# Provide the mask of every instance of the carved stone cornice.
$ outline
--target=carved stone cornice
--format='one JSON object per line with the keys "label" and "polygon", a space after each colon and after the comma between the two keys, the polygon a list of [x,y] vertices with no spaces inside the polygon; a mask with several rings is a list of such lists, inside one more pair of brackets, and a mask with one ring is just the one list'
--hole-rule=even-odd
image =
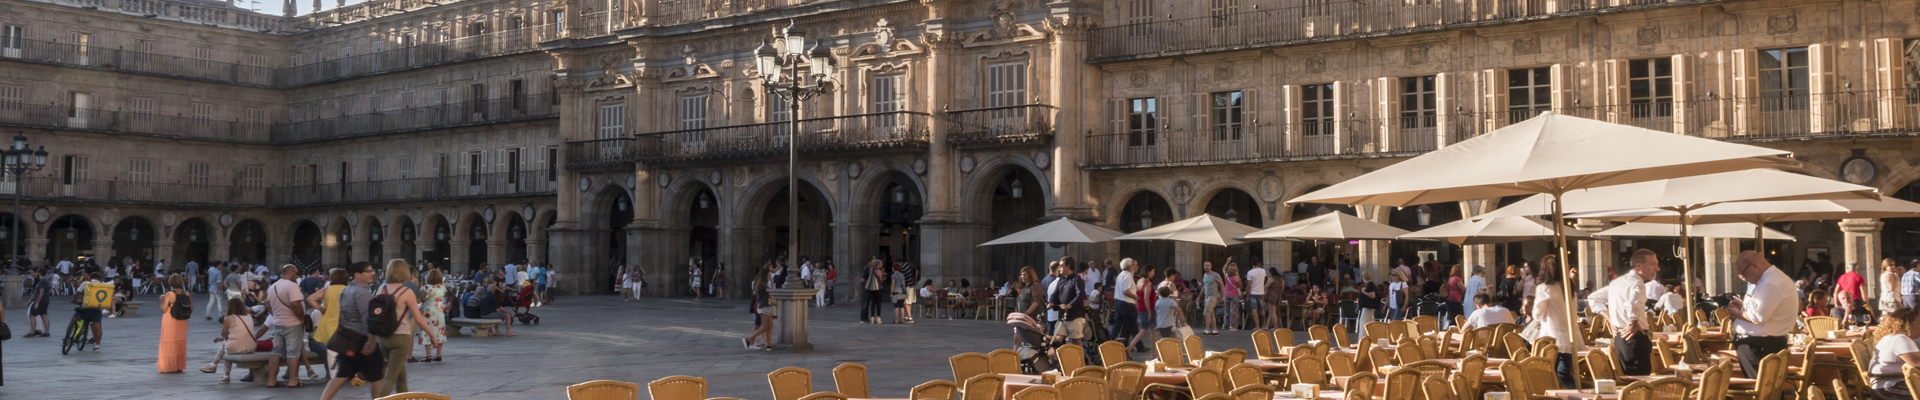
{"label": "carved stone cornice", "polygon": [[965,35],[959,32],[931,31],[922,34],[922,40],[927,48],[934,51],[944,51],[957,50],[962,48],[965,39]]}
{"label": "carved stone cornice", "polygon": [[920,3],[926,7],[929,14],[927,19],[942,19],[955,17],[957,2],[953,0],[921,0]]}
{"label": "carved stone cornice", "polygon": [[1059,16],[1047,18],[1043,22],[1044,28],[1057,39],[1061,41],[1086,41],[1090,31],[1098,27],[1098,23],[1089,18],[1084,17]]}

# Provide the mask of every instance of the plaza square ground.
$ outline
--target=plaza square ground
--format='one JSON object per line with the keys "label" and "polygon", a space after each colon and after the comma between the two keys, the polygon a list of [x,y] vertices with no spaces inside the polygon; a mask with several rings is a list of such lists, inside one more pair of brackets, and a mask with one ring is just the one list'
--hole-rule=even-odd
{"label": "plaza square ground", "polygon": [[[831,368],[847,361],[868,366],[873,396],[904,397],[912,386],[935,379],[952,380],[947,357],[964,352],[984,352],[1013,346],[1011,332],[1002,321],[928,319],[905,325],[873,325],[856,322],[856,308],[844,302],[834,307],[814,308],[810,319],[816,351],[803,354],[743,350],[739,343],[752,324],[744,300],[648,299],[627,304],[612,296],[562,297],[557,305],[535,308],[543,324],[513,326],[517,337],[453,337],[445,349],[445,362],[408,364],[411,390],[445,394],[457,399],[565,399],[565,386],[590,380],[605,379],[642,383],[670,375],[691,375],[708,379],[710,397],[771,398],[765,374],[783,366],[797,366],[814,371],[814,391],[833,391]],[[212,356],[218,324],[195,317],[189,331],[189,371],[176,374],[157,374],[155,364],[161,310],[152,295],[142,295],[149,305],[137,317],[105,319],[105,350],[60,355],[60,338],[19,338],[27,332],[26,309],[6,309],[6,319],[16,337],[4,343],[5,386],[0,388],[0,399],[112,399],[133,397],[183,399],[285,399],[318,398],[323,389],[316,381],[301,389],[273,389],[237,381],[246,370],[236,371],[233,384],[218,384],[220,375],[197,372]],[[1250,348],[1250,339],[1244,330],[1206,337],[1207,349]],[[342,389],[341,399],[367,398],[366,387]],[[57,307],[49,315],[63,325],[72,314]]]}

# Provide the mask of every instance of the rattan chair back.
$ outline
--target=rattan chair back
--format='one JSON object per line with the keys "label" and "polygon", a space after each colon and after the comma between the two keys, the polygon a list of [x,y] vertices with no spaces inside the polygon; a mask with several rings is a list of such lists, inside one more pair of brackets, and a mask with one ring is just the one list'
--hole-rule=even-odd
{"label": "rattan chair back", "polygon": [[[867,369],[863,364],[847,362],[836,367],[832,370],[837,392],[855,398],[870,398]],[[1013,373],[1019,373],[1017,359]]]}
{"label": "rattan chair back", "polygon": [[961,396],[962,400],[997,400],[1001,395],[1001,390],[1005,380],[1003,376],[996,374],[980,374],[969,379],[962,385]]}
{"label": "rattan chair back", "polygon": [[1119,341],[1111,340],[1097,346],[1098,353],[1101,357],[1103,366],[1110,367],[1114,364],[1128,361],[1128,352],[1125,344]]}
{"label": "rattan chair back", "polygon": [[[768,374],[768,380],[774,400],[797,400],[802,397],[813,392],[811,385],[812,381],[810,370],[790,366],[778,369]],[[980,355],[983,363],[984,363],[984,355]]]}
{"label": "rattan chair back", "polygon": [[951,381],[939,380],[934,380],[918,385],[912,388],[909,395],[910,400],[951,400],[959,390],[959,385]]}
{"label": "rattan chair back", "polygon": [[[688,376],[669,376],[647,383],[647,390],[650,398],[660,400],[702,400],[707,398],[707,381],[703,378]],[[594,386],[585,386],[589,383],[603,382],[624,383],[615,381],[594,381],[569,386],[569,398],[580,399],[574,393],[576,387],[583,391],[599,392],[603,386],[617,388],[609,391],[618,391],[618,385],[598,384]]]}
{"label": "rattan chair back", "polygon": [[1067,344],[1055,348],[1056,365],[1061,372],[1074,371],[1082,367],[1086,366],[1086,360],[1084,348],[1078,345],[1072,344]]}
{"label": "rattan chair back", "polygon": [[1064,399],[1098,399],[1108,395],[1108,385],[1104,379],[1085,377],[1076,377],[1056,382],[1054,386]]}

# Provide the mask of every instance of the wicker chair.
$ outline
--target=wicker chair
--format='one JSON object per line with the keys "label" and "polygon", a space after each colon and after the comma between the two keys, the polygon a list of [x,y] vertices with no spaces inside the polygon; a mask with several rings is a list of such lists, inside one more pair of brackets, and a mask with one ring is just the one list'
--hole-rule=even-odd
{"label": "wicker chair", "polygon": [[1651,367],[1651,373],[1655,375],[1666,375],[1673,374],[1671,366],[1680,363],[1679,356],[1666,344],[1655,340],[1652,344],[1652,350],[1654,361]]}
{"label": "wicker chair", "polygon": [[1334,345],[1343,348],[1353,348],[1353,340],[1347,327],[1343,324],[1336,324],[1331,327],[1331,334]]}
{"label": "wicker chair", "polygon": [[835,392],[816,392],[802,397],[798,400],[849,400],[849,397],[843,394]]}
{"label": "wicker chair", "polygon": [[[997,349],[988,353],[989,365],[989,369],[992,373],[1003,374],[1018,374],[1023,372],[1019,356],[1016,351],[1005,349]],[[866,397],[864,396],[854,396],[857,397]]]}
{"label": "wicker chair", "polygon": [[1084,377],[1076,377],[1057,382],[1053,385],[1065,399],[1099,399],[1108,395],[1108,385],[1104,379]]}
{"label": "wicker chair", "polygon": [[1229,356],[1223,353],[1216,353],[1216,354],[1203,358],[1199,363],[1200,367],[1218,369],[1223,371],[1230,366],[1235,364],[1228,362]]}
{"label": "wicker chair", "polygon": [[1567,389],[1561,387],[1554,369],[1554,360],[1546,357],[1531,357],[1519,360],[1509,360],[1510,364],[1516,362],[1525,367],[1525,380],[1535,381],[1530,385],[1542,393],[1547,390]]}
{"label": "wicker chair", "polygon": [[1263,360],[1274,361],[1283,361],[1288,358],[1277,353],[1272,334],[1268,331],[1254,330],[1250,335],[1256,357]]}
{"label": "wicker chair", "polygon": [[[1519,360],[1511,360],[1498,367],[1506,378],[1504,382],[1508,392],[1512,394],[1509,399],[1522,400],[1558,400],[1558,398],[1544,395],[1547,388],[1542,384],[1546,383],[1523,378],[1515,379],[1515,377],[1527,377],[1527,367]],[[1552,380],[1553,385],[1558,386],[1557,378]]]}
{"label": "wicker chair", "polygon": [[961,400],[997,400],[1001,395],[1001,390],[1006,378],[996,374],[982,374],[968,379],[962,386]]}
{"label": "wicker chair", "polygon": [[1108,389],[1114,399],[1133,399],[1138,393],[1141,386],[1139,381],[1144,377],[1146,368],[1144,364],[1136,362],[1124,362],[1108,367],[1108,375],[1107,379]]}
{"label": "wicker chair", "polygon": [[810,370],[791,366],[778,369],[768,374],[768,380],[774,400],[797,400],[802,397],[813,392],[811,385],[812,381]]}
{"label": "wicker chair", "polygon": [[1070,376],[1076,378],[1092,378],[1104,380],[1109,376],[1109,371],[1106,367],[1100,366],[1083,366],[1083,367],[1073,370]]}
{"label": "wicker chair", "polygon": [[1503,339],[1508,356],[1507,358],[1524,358],[1531,355],[1527,349],[1528,347],[1526,341],[1517,333],[1509,333]]}
{"label": "wicker chair", "polygon": [[1203,396],[1199,397],[1193,400],[1233,400],[1232,396],[1226,393],[1216,393]]}
{"label": "wicker chair", "polygon": [[1272,386],[1262,384],[1237,387],[1228,393],[1229,397],[1236,400],[1272,400],[1277,389]]}
{"label": "wicker chair", "polygon": [[971,377],[992,372],[990,359],[987,355],[975,352],[969,352],[950,357],[950,367],[956,382],[964,382]]}
{"label": "wicker chair", "polygon": [[1309,339],[1325,342],[1331,342],[1331,331],[1327,326],[1321,325],[1313,325],[1308,327]]}
{"label": "wicker chair", "polygon": [[[701,400],[707,398],[707,381],[703,378],[688,376],[670,376],[647,383],[647,388],[650,398],[658,400]],[[580,399],[586,390],[599,390],[592,387],[586,387],[587,383],[610,382],[617,384],[625,382],[603,381],[594,381],[570,386],[569,393],[569,398]],[[579,395],[575,394],[574,387],[580,387],[583,392]],[[624,385],[610,385],[606,387],[619,387]]]}
{"label": "wicker chair", "polygon": [[1645,382],[1634,382],[1620,389],[1619,394],[1619,400],[1653,400],[1653,388]]}
{"label": "wicker chair", "polygon": [[1910,389],[1916,387],[1920,387],[1920,369],[1917,369],[1911,366],[1903,366],[1902,369],[1904,377],[1904,380]]}
{"label": "wicker chair", "polygon": [[[1833,380],[1834,400],[1869,400],[1863,397],[1856,397],[1849,388],[1854,386],[1849,386],[1839,379]],[[1865,386],[1857,386],[1864,388]]]}
{"label": "wicker chair", "polygon": [[1454,400],[1454,395],[1452,387],[1448,382],[1448,377],[1425,378],[1422,385],[1423,399],[1428,400]]}
{"label": "wicker chair", "polygon": [[1415,322],[1418,329],[1412,333],[1420,335],[1439,331],[1439,318],[1432,316],[1426,316],[1422,315],[1411,319]]}
{"label": "wicker chair", "polygon": [[1186,358],[1181,350],[1181,344],[1180,340],[1172,338],[1162,338],[1155,342],[1155,346],[1156,354],[1161,361],[1170,367],[1177,368],[1192,368],[1191,364],[1187,362]]}
{"label": "wicker chair", "polygon": [[[841,364],[832,370],[837,392],[855,398],[866,398],[871,397],[868,382],[866,367],[861,364],[848,362]],[[1013,374],[1019,372],[1017,358]],[[654,399],[660,399],[656,395]]]}
{"label": "wicker chair", "polygon": [[1467,325],[1467,315],[1455,315],[1453,319],[1455,327],[1463,327]]}
{"label": "wicker chair", "polygon": [[1419,373],[1422,381],[1431,378],[1448,379],[1450,375],[1454,372],[1454,368],[1450,365],[1436,361],[1420,361],[1402,365],[1400,370],[1413,370]]}
{"label": "wicker chair", "polygon": [[1187,385],[1177,385],[1161,383],[1150,384],[1143,388],[1142,393],[1143,397],[1156,393],[1164,393],[1178,395],[1189,398],[1197,398],[1211,394],[1223,394],[1227,392],[1222,384],[1220,371],[1206,368],[1198,368],[1191,371],[1186,375]]}
{"label": "wicker chair", "polygon": [[1372,372],[1360,372],[1348,378],[1344,391],[1344,400],[1373,400],[1374,390],[1378,382],[1378,378],[1376,374]]}
{"label": "wicker chair", "polygon": [[1274,342],[1275,348],[1283,348],[1292,347],[1297,344],[1294,332],[1290,329],[1282,327],[1271,331],[1271,338]]}
{"label": "wicker chair", "polygon": [[1649,381],[1634,382],[1633,385],[1639,385],[1643,384],[1651,389],[1651,396],[1648,400],[1686,400],[1692,383],[1687,379],[1675,377],[1669,377],[1648,382]]}
{"label": "wicker chair", "polygon": [[1813,337],[1818,338],[1825,337],[1827,332],[1839,329],[1840,324],[1838,319],[1834,317],[1825,316],[1803,317],[1803,323],[1805,324],[1806,332]]}
{"label": "wicker chair", "polygon": [[1492,345],[1494,341],[1494,328],[1490,327],[1481,327],[1469,330],[1463,339],[1463,345],[1470,343],[1468,349],[1480,351],[1483,353],[1492,354],[1489,349]]}
{"label": "wicker chair", "polygon": [[1589,373],[1594,380],[1603,379],[1611,380],[1618,379],[1618,372],[1617,364],[1608,353],[1598,349],[1590,349],[1586,355],[1585,360]]}
{"label": "wicker chair", "polygon": [[[1013,400],[1061,400],[1060,392],[1055,388],[1047,386],[1037,386],[1027,388],[1015,393]],[[917,398],[913,400],[945,400],[945,398],[938,399],[928,398]]]}
{"label": "wicker chair", "polygon": [[1764,357],[1759,363],[1759,373],[1755,375],[1755,382],[1751,389],[1728,389],[1729,394],[1757,399],[1778,399],[1780,389],[1786,382],[1786,352],[1778,352]]}
{"label": "wicker chair", "polygon": [[1727,397],[1733,365],[1729,363],[1723,363],[1709,367],[1701,375],[1701,385],[1692,391],[1690,398],[1699,399],[1723,399]]}
{"label": "wicker chair", "polygon": [[1290,383],[1296,384],[1305,383],[1326,386],[1329,382],[1328,371],[1324,359],[1317,357],[1300,358],[1294,359],[1290,366]]}
{"label": "wicker chair", "polygon": [[1128,361],[1128,352],[1125,344],[1119,341],[1110,340],[1097,346],[1097,350],[1102,360],[1103,366],[1110,367],[1115,364]]}
{"label": "wicker chair", "polygon": [[934,380],[918,385],[912,388],[909,395],[910,400],[951,400],[959,390],[959,385],[951,381],[939,380]]}
{"label": "wicker chair", "polygon": [[382,397],[376,400],[450,400],[451,397],[444,395],[421,392],[405,392]]}
{"label": "wicker chair", "polygon": [[1385,393],[1381,400],[1416,400],[1420,389],[1421,377],[1419,371],[1400,369],[1390,372],[1386,378]]}
{"label": "wicker chair", "polygon": [[1192,363],[1197,363],[1205,357],[1205,350],[1200,336],[1189,336],[1182,341],[1187,362]]}
{"label": "wicker chair", "polygon": [[1367,338],[1367,341],[1373,341],[1379,339],[1392,339],[1390,324],[1380,321],[1368,322],[1363,327],[1363,337]]}
{"label": "wicker chair", "polygon": [[1393,321],[1385,323],[1386,334],[1382,337],[1396,343],[1407,337],[1407,322],[1411,321]]}
{"label": "wicker chair", "polygon": [[1356,364],[1354,361],[1354,355],[1346,352],[1333,352],[1324,358],[1325,362],[1330,373],[1336,377],[1345,377],[1353,375],[1356,371]]}
{"label": "wicker chair", "polygon": [[1086,360],[1084,348],[1078,345],[1071,344],[1067,344],[1055,348],[1056,365],[1061,372],[1075,371],[1081,367],[1086,366]]}
{"label": "wicker chair", "polygon": [[[1422,352],[1417,344],[1411,341],[1404,341],[1398,345],[1394,351],[1397,360],[1397,364],[1406,364],[1426,360],[1427,358]],[[1376,366],[1380,365],[1376,361]]]}
{"label": "wicker chair", "polygon": [[1227,369],[1228,380],[1231,387],[1236,388],[1252,385],[1263,385],[1267,383],[1263,371],[1259,368],[1249,364],[1238,364]]}
{"label": "wicker chair", "polygon": [[1867,382],[1871,382],[1871,378],[1869,374],[1870,368],[1869,364],[1874,354],[1871,347],[1867,344],[1867,340],[1856,340],[1849,344],[1853,363],[1862,381]]}
{"label": "wicker chair", "polygon": [[1220,354],[1225,356],[1228,365],[1237,365],[1245,362],[1247,355],[1246,351],[1242,349],[1230,349],[1219,353]]}
{"label": "wicker chair", "polygon": [[1431,337],[1422,336],[1418,340],[1418,344],[1421,351],[1424,356],[1430,359],[1439,358],[1447,358],[1442,352],[1437,340]]}
{"label": "wicker chair", "polygon": [[1455,395],[1461,400],[1473,400],[1482,398],[1482,380],[1483,376],[1475,376],[1466,371],[1456,371],[1452,377],[1451,382]]}
{"label": "wicker chair", "polygon": [[1394,356],[1394,352],[1385,348],[1377,347],[1371,349],[1368,358],[1372,366],[1376,368],[1385,366],[1396,365],[1393,360]]}

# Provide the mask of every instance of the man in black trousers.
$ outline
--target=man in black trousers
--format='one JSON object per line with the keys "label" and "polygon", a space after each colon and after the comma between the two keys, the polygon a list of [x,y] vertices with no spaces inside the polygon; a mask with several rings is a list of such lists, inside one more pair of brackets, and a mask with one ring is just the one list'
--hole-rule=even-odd
{"label": "man in black trousers", "polygon": [[1621,364],[1621,375],[1648,375],[1651,370],[1651,342],[1648,336],[1649,320],[1646,314],[1644,282],[1654,278],[1659,268],[1656,253],[1647,249],[1638,249],[1631,258],[1631,265],[1609,284],[1606,314],[1613,332],[1613,353]]}
{"label": "man in black trousers", "polygon": [[1788,336],[1796,326],[1798,319],[1798,305],[1797,288],[1790,278],[1754,251],[1743,251],[1736,260],[1735,271],[1739,278],[1750,285],[1746,296],[1735,297],[1726,307],[1733,319],[1733,340],[1740,363],[1747,377],[1751,379],[1757,375],[1759,361],[1766,356],[1789,349]]}

